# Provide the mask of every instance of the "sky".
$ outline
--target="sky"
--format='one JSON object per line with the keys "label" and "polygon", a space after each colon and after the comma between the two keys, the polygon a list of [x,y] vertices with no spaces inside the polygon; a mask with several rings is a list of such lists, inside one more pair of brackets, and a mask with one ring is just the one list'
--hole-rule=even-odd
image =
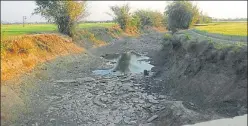
{"label": "sky", "polygon": [[[90,14],[85,20],[96,21],[112,20],[112,17],[107,14],[107,12],[111,12],[109,8],[109,6],[117,5],[121,5],[128,2],[132,9],[131,11],[134,11],[138,9],[145,9],[156,10],[163,13],[165,8],[168,3],[167,1],[88,1],[88,10]],[[247,1],[194,1],[193,3],[198,5],[199,8],[205,13],[212,17],[217,18],[247,18]],[[14,23],[12,22],[22,22],[23,19],[23,15],[27,17],[26,22],[45,22],[46,20],[42,17],[39,15],[31,15],[34,10],[36,6],[34,1],[1,1],[1,21]]]}

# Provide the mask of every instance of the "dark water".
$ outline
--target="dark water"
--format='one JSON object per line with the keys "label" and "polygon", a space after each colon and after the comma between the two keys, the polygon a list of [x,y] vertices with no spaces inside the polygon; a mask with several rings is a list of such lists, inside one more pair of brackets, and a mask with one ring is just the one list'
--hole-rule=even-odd
{"label": "dark water", "polygon": [[93,73],[99,75],[114,75],[130,73],[140,73],[144,71],[145,70],[152,70],[150,69],[154,66],[153,65],[152,66],[148,60],[150,58],[148,57],[137,54],[133,52],[126,52],[128,53],[116,54],[108,54],[102,57],[109,60],[109,63],[114,65],[114,67],[110,69],[102,70],[94,70]]}

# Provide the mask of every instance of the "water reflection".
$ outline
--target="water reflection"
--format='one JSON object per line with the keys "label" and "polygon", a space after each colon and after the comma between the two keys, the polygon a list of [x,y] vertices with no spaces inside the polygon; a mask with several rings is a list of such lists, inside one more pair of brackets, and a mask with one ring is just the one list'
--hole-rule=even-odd
{"label": "water reflection", "polygon": [[154,66],[148,63],[151,63],[148,61],[149,57],[144,56],[137,54],[133,52],[126,52],[128,53],[116,54],[108,54],[102,57],[106,59],[107,59],[111,62],[114,62],[115,64],[115,66],[113,68],[105,70],[97,70],[93,71],[94,74],[103,75],[121,74],[134,73],[139,73],[144,71],[145,70],[152,70],[150,69]]}
{"label": "water reflection", "polygon": [[130,71],[129,67],[131,63],[130,64],[131,54],[129,53],[125,53],[121,54],[121,55],[119,59],[115,68],[114,67],[114,71],[118,71],[122,73],[126,73],[130,72]]}

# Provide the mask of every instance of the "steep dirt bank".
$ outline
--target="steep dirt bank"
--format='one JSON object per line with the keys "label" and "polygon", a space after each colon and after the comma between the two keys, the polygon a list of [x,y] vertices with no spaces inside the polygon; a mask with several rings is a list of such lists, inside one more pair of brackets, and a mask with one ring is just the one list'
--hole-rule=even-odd
{"label": "steep dirt bank", "polygon": [[[115,39],[121,36],[121,31],[116,27],[110,28],[101,28],[87,29],[90,31],[78,32],[79,39],[75,41],[68,37],[57,34],[44,34],[26,35],[12,38],[1,42],[1,79],[1,118],[8,120],[8,118],[13,117],[12,110],[22,110],[22,108],[25,108],[24,98],[22,97],[23,89],[26,93],[27,88],[31,87],[25,87],[24,89],[19,88],[24,85],[21,80],[22,80],[23,76],[32,76],[29,74],[37,69],[40,65],[48,63],[53,61],[53,60],[62,56],[76,54],[83,55],[87,52],[86,49],[89,48],[102,46],[107,44],[111,39]],[[46,75],[35,74],[34,76],[40,78],[45,78],[48,76]],[[83,56],[84,59],[88,57]],[[89,44],[91,46],[85,46]],[[45,70],[45,68],[41,70]]]}
{"label": "steep dirt bank", "polygon": [[81,46],[87,49],[98,47],[105,45],[111,42],[111,41],[119,39],[121,37],[125,36],[124,32],[121,30],[119,26],[112,26],[114,27],[104,28],[93,28],[81,30],[78,31],[76,36],[75,38],[75,42]]}
{"label": "steep dirt bank", "polygon": [[2,48],[1,49],[1,81],[11,79],[20,75],[32,69],[39,63],[45,62],[49,60],[53,59],[59,56],[76,53],[82,52],[84,49],[76,45],[69,39],[57,34],[38,34],[34,35],[26,35],[18,37],[15,37],[11,39],[3,41],[1,43]]}
{"label": "steep dirt bank", "polygon": [[247,113],[247,47],[234,45],[230,47],[225,47],[225,42],[222,49],[216,48],[214,43],[204,40],[201,41],[191,38],[184,34],[178,34],[172,37],[167,36],[164,42],[164,48],[155,55],[153,59],[153,63],[156,67],[153,68],[154,74],[150,81],[151,85],[148,84],[148,89],[161,94],[166,94],[180,100],[185,101],[185,106],[195,110],[209,112],[207,113],[216,112],[225,117],[231,117]]}
{"label": "steep dirt bank", "polygon": [[8,80],[23,74],[33,69],[37,64],[42,63],[60,56],[77,53],[84,51],[89,48],[95,47],[99,47],[105,45],[114,39],[118,39],[122,34],[122,30],[116,26],[108,28],[92,28],[78,31],[77,36],[73,41],[69,37],[58,34],[44,34],[26,35],[15,37],[1,41],[1,81]]}

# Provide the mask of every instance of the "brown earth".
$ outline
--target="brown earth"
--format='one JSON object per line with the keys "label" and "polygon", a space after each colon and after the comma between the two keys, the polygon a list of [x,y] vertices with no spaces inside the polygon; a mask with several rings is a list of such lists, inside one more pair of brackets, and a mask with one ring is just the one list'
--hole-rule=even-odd
{"label": "brown earth", "polygon": [[6,40],[2,42],[3,47],[1,51],[1,81],[11,79],[18,76],[23,73],[27,72],[34,68],[37,64],[42,63],[55,58],[59,56],[66,55],[74,53],[78,53],[84,51],[83,47],[79,47],[72,42],[72,40],[70,40],[57,34],[38,34],[34,35],[26,35],[14,38],[10,40]]}

